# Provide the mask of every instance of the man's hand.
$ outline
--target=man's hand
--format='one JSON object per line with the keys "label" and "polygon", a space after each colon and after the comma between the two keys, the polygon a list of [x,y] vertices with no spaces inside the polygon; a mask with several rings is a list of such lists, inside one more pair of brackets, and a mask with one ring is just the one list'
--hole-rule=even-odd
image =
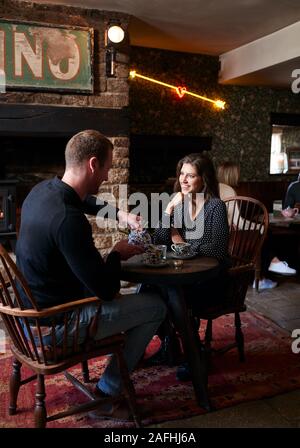
{"label": "man's hand", "polygon": [[144,249],[139,246],[131,244],[129,244],[127,240],[122,240],[115,244],[115,245],[112,249],[112,251],[120,252],[121,260],[126,260],[136,255],[140,254],[144,252]]}
{"label": "man's hand", "polygon": [[142,230],[142,217],[134,214],[125,212],[126,211],[119,210],[118,214],[118,218],[119,222],[122,227],[130,227],[130,229],[137,230]]}
{"label": "man's hand", "polygon": [[173,213],[175,207],[183,201],[183,194],[180,192],[178,192],[172,199],[167,206],[165,212],[170,215]]}

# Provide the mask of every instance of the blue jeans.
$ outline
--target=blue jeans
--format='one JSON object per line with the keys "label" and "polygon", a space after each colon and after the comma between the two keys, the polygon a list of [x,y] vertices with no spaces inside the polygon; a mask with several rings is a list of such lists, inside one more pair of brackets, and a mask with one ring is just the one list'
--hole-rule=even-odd
{"label": "blue jeans", "polygon": [[[97,340],[122,332],[126,333],[126,339],[123,353],[130,374],[131,373],[144,353],[145,349],[165,317],[166,313],[166,306],[158,294],[150,292],[146,293],[125,295],[118,299],[103,304],[99,320],[98,329],[95,338]],[[110,395],[117,395],[122,389],[121,379],[117,360],[115,355],[112,355],[105,371],[98,382],[97,385],[102,391]],[[83,309],[80,316],[80,338],[83,342],[85,338],[88,325],[97,308],[94,304]],[[72,333],[72,327],[70,327],[70,336]]]}

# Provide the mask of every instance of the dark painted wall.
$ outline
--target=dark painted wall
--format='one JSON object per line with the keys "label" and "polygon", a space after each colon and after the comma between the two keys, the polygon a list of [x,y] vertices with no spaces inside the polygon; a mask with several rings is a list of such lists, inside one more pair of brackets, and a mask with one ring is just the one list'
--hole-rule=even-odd
{"label": "dark painted wall", "polygon": [[174,52],[137,47],[131,47],[131,68],[135,68],[138,72],[174,85],[186,86],[188,90],[214,99],[219,98],[225,100],[228,107],[223,111],[218,111],[209,103],[187,96],[179,100],[175,92],[163,87],[138,79],[132,80],[130,86],[131,132],[141,134],[192,135],[213,137],[212,155],[216,163],[226,160],[234,160],[241,163],[241,179],[245,181],[293,179],[291,177],[269,176],[269,167],[271,134],[270,113],[300,113],[300,94],[294,94],[288,89],[274,89],[263,87],[225,86],[218,84],[218,74],[219,66],[217,57]]}

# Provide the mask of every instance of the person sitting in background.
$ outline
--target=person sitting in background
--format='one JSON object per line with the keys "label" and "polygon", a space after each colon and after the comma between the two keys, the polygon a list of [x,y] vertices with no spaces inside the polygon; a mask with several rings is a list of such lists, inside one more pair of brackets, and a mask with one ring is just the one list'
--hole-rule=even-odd
{"label": "person sitting in background", "polygon": [[300,175],[299,173],[297,181],[292,182],[288,187],[287,192],[285,198],[283,202],[283,209],[285,209],[289,207],[292,208],[296,206],[296,204],[300,204]]}
{"label": "person sitting in background", "polygon": [[[237,196],[235,189],[238,185],[240,177],[240,166],[234,162],[228,161],[218,165],[217,173],[219,184],[220,198],[223,200]],[[296,271],[288,266],[287,261],[282,261],[277,257],[272,249],[270,241],[263,245],[262,252],[262,273],[269,271],[276,273],[288,275],[295,275]],[[259,290],[276,288],[277,283],[263,275],[262,275],[259,281]],[[233,207],[228,209],[228,217],[230,223],[233,211]],[[255,288],[255,280],[252,287]],[[243,220],[238,222],[242,225]]]}

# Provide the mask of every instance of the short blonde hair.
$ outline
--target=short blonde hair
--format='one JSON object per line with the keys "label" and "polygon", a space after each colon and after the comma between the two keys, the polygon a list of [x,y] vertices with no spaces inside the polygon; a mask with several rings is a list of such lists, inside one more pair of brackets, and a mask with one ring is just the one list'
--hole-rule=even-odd
{"label": "short blonde hair", "polygon": [[225,162],[218,166],[217,173],[217,175],[219,183],[223,183],[228,185],[232,187],[236,187],[238,185],[240,176],[240,169],[239,165],[233,162]]}
{"label": "short blonde hair", "polygon": [[71,138],[66,145],[65,154],[66,168],[73,166],[77,166],[81,165],[84,160],[87,160],[92,157],[96,157],[98,160],[101,166],[103,166],[108,156],[109,151],[113,149],[113,145],[108,138],[96,130],[85,130],[78,133]]}

